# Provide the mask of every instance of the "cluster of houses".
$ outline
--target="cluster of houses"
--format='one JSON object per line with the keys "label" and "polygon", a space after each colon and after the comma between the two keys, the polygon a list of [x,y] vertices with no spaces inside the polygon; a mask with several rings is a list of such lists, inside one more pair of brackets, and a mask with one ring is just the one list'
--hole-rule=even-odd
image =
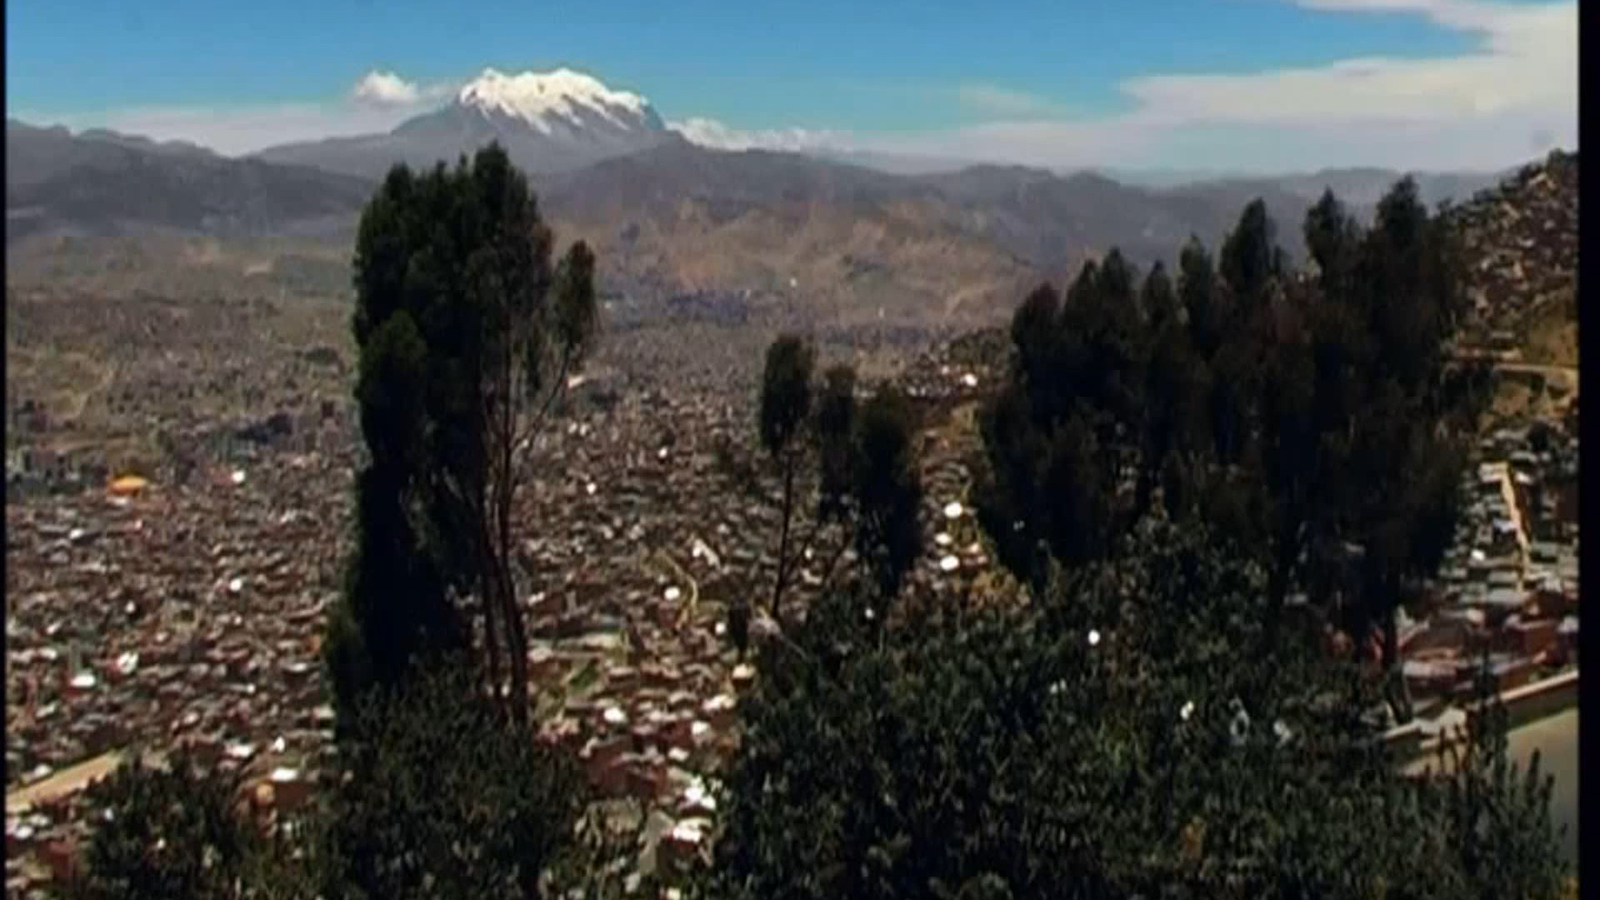
{"label": "cluster of houses", "polygon": [[[246,776],[244,804],[270,822],[290,815],[338,765],[331,741],[331,706],[317,651],[324,611],[336,600],[348,541],[349,490],[359,444],[347,409],[313,409],[193,429],[176,413],[165,426],[188,437],[184,478],[169,464],[150,477],[102,480],[73,490],[23,495],[8,504],[7,828],[9,893],[24,897],[72,864],[88,815],[78,769],[137,746],[161,755],[177,747]],[[604,364],[572,382],[566,415],[540,437],[516,515],[528,525],[517,558],[530,636],[530,666],[545,739],[570,747],[609,807],[645,829],[647,843],[629,864],[645,872],[702,855],[715,813],[710,785],[738,738],[734,724],[739,698],[757,675],[734,651],[727,633],[728,604],[747,600],[757,609],[752,639],[770,637],[786,614],[768,609],[777,535],[776,479],[763,470],[755,433],[754,384],[710,363],[683,387],[661,388]],[[971,440],[953,431],[928,436],[923,451],[925,553],[909,577],[908,592],[959,592],[991,569],[964,494]],[[908,370],[905,386],[932,410],[975,398],[992,373],[944,361]],[[838,535],[823,534],[801,562],[790,596],[798,608],[822,586]],[[727,456],[742,458],[762,473],[754,490],[728,477]]]}
{"label": "cluster of houses", "polygon": [[1468,473],[1463,489],[1468,500],[1455,540],[1430,591],[1430,612],[1424,620],[1406,622],[1400,631],[1403,671],[1419,714],[1426,715],[1470,699],[1478,669],[1486,653],[1491,671],[1502,691],[1519,687],[1536,678],[1577,664],[1579,587],[1577,495],[1578,436],[1562,422],[1543,420],[1525,426],[1500,428],[1482,439],[1477,467]]}
{"label": "cluster of houses", "polygon": [[[322,618],[340,590],[358,442],[339,350],[284,351],[214,369],[218,337],[248,326],[203,309],[184,341],[132,321],[97,323],[134,336],[116,353],[125,365],[102,414],[148,425],[162,436],[163,459],[140,479],[114,481],[104,458],[45,455],[53,423],[41,403],[22,401],[10,408],[12,421],[32,428],[28,443],[7,450],[7,894],[26,897],[71,865],[89,815],[75,768],[136,747],[161,755],[177,747],[246,776],[244,803],[267,823],[287,819],[336,768],[327,682],[318,662]],[[734,650],[726,628],[730,604],[751,604],[755,641],[775,634],[827,580],[838,535],[824,531],[799,564],[788,610],[768,609],[777,540],[776,479],[764,470],[754,422],[759,346],[718,340],[715,328],[692,346],[668,346],[652,331],[619,329],[588,375],[573,378],[563,416],[537,440],[516,515],[526,526],[516,560],[530,636],[529,662],[543,739],[569,747],[620,822],[643,826],[645,844],[624,864],[645,875],[703,856],[716,814],[713,785],[737,740],[736,709],[758,675]],[[1474,499],[1425,619],[1402,629],[1406,677],[1423,702],[1447,703],[1461,688],[1472,654],[1487,644],[1505,684],[1576,660],[1576,422],[1572,419],[1490,435],[1468,486]],[[980,597],[1000,576],[986,552],[966,494],[978,437],[967,416],[1001,374],[1004,333],[986,332],[922,354],[895,381],[927,416],[918,455],[924,489],[923,553],[908,576],[907,595]],[[175,384],[236,399],[223,415]],[[96,315],[159,318],[171,311],[132,307]]]}
{"label": "cluster of houses", "polygon": [[327,488],[349,478],[348,463],[323,457],[284,454],[247,467],[213,466],[191,487],[176,487],[131,477],[72,494],[8,502],[7,729],[7,879],[14,895],[68,864],[85,815],[76,769],[138,746],[160,756],[181,745],[205,763],[242,771],[256,796],[276,795],[273,809],[303,802],[327,759],[332,715],[317,653],[324,610],[339,584],[345,492]]}

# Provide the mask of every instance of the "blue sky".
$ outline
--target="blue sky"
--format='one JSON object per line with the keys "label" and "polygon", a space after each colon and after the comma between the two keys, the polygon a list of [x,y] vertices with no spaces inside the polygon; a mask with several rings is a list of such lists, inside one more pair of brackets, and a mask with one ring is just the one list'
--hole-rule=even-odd
{"label": "blue sky", "polygon": [[[1308,102],[1344,123],[1362,118],[1350,92],[1411,95],[1413,83],[1439,96],[1373,106],[1369,119],[1423,123],[1441,104],[1458,115],[1426,127],[1435,144],[1459,139],[1472,114],[1523,130],[1523,144],[1576,139],[1576,3],[1465,0],[1126,0],[1116,3],[814,2],[782,5],[692,0],[574,4],[477,2],[468,16],[454,4],[426,2],[127,3],[18,0],[7,4],[7,103],[11,115],[78,126],[100,125],[199,140],[231,153],[282,140],[390,126],[402,112],[352,108],[350,86],[371,70],[390,72],[413,84],[448,88],[491,66],[510,72],[567,65],[648,97],[667,120],[700,122],[737,143],[816,134],[866,150],[969,154],[1043,164],[1126,150],[1146,165],[1227,165],[1229,147],[1162,155],[1150,129],[1239,130],[1248,168],[1272,165],[1260,147],[1263,127],[1312,148],[1324,143],[1288,108],[1275,124],[1272,107]],[[1287,74],[1302,96],[1274,90]],[[1189,134],[1172,146],[1217,145]],[[1351,59],[1382,70],[1348,71]],[[1473,93],[1497,93],[1479,108]],[[1536,49],[1566,40],[1553,54]]]}

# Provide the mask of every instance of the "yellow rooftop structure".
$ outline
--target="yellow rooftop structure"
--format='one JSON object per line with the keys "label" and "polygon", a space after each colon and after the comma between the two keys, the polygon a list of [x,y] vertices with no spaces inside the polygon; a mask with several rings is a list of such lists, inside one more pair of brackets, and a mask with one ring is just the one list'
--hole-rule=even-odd
{"label": "yellow rooftop structure", "polygon": [[133,475],[127,475],[112,480],[107,488],[113,494],[125,496],[138,493],[145,489],[149,483],[146,479]]}

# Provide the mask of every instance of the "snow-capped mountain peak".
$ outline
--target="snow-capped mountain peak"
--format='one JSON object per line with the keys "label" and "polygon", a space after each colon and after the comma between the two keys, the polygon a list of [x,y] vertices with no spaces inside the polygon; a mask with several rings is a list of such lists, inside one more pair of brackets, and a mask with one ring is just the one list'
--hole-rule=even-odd
{"label": "snow-capped mountain peak", "polygon": [[528,173],[551,173],[575,170],[608,158],[633,153],[679,139],[645,98],[627,91],[613,90],[591,75],[565,68],[547,72],[506,73],[490,68],[455,92],[453,99],[439,108],[407,118],[388,132],[271,148],[260,155],[271,161],[315,165],[368,178],[381,178],[396,161],[426,168],[473,152],[492,142],[500,143],[514,164]]}
{"label": "snow-capped mountain peak", "polygon": [[546,73],[526,72],[509,75],[490,68],[459,90],[456,100],[458,104],[524,121],[542,133],[551,134],[557,119],[571,123],[596,115],[621,128],[648,127],[657,118],[646,100],[637,94],[611,89],[592,76],[565,68]]}

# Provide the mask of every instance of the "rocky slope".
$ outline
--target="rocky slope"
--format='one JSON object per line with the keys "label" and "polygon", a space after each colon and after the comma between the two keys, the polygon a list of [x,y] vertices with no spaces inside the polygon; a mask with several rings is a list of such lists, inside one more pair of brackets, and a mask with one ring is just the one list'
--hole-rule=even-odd
{"label": "rocky slope", "polygon": [[1525,166],[1497,186],[1483,191],[1449,212],[1458,229],[1468,269],[1467,288],[1485,328],[1516,329],[1550,304],[1567,307],[1568,318],[1574,315],[1578,245],[1578,154],[1555,152],[1542,161]]}

